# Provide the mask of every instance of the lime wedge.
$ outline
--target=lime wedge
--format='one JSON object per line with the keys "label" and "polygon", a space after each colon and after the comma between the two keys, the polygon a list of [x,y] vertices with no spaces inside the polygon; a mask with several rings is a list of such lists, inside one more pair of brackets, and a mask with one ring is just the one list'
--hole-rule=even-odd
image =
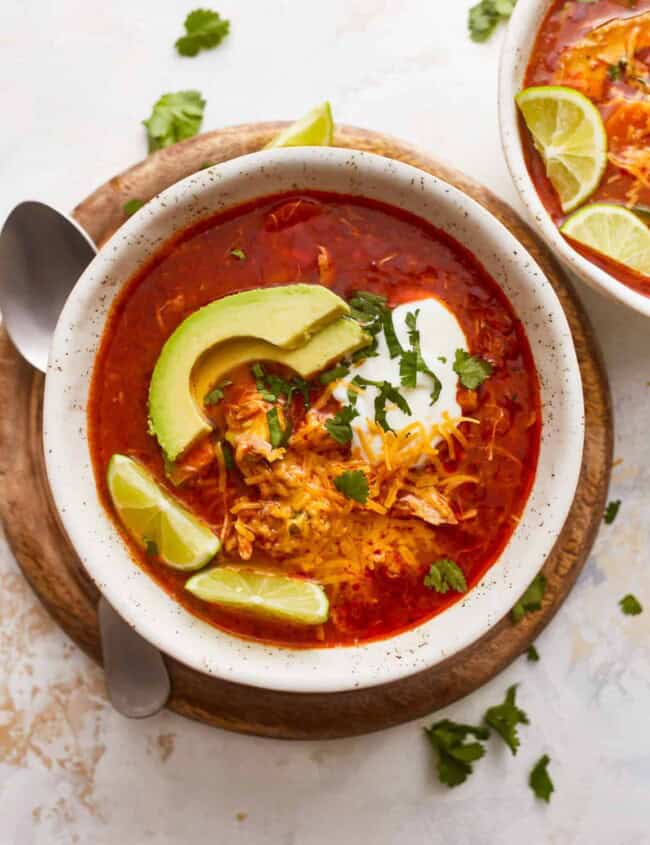
{"label": "lime wedge", "polygon": [[205,523],[164,492],[148,472],[139,464],[127,456],[116,454],[110,459],[107,475],[107,483],[113,504],[123,525],[134,540],[149,552],[153,551],[160,559],[173,568],[188,571],[196,570],[210,561],[220,549],[220,541]]}
{"label": "lime wedge", "polygon": [[224,566],[207,570],[190,578],[185,586],[192,594],[204,601],[296,624],[311,625],[323,623],[328,619],[329,603],[322,587],[311,581],[243,568]]}
{"label": "lime wedge", "polygon": [[608,257],[642,274],[650,276],[650,229],[638,216],[625,207],[604,203],[593,203],[572,214],[561,228],[563,234],[603,255]]}
{"label": "lime wedge", "polygon": [[563,210],[568,213],[585,201],[598,186],[607,165],[607,136],[599,111],[587,97],[572,88],[557,86],[542,86],[523,89],[515,98],[538,151],[544,160],[547,174],[559,196]]}
{"label": "lime wedge", "polygon": [[326,101],[315,108],[303,117],[284,129],[271,141],[266,145],[266,149],[278,147],[303,146],[328,146],[332,144],[334,126],[330,104]]}

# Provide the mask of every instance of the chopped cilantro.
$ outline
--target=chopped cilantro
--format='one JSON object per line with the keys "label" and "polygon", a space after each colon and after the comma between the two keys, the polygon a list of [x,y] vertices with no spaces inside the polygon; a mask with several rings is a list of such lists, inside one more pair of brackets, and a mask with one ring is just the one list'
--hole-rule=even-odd
{"label": "chopped cilantro", "polygon": [[230,250],[230,255],[239,260],[242,261],[246,260],[247,256],[243,250],[239,248],[235,248]]}
{"label": "chopped cilantro", "polygon": [[336,415],[325,422],[325,428],[333,439],[339,444],[344,445],[351,442],[353,436],[353,432],[350,424],[353,419],[358,416],[358,412],[353,406],[345,406],[340,409]]}
{"label": "chopped cilantro", "polygon": [[363,326],[365,330],[374,336],[378,334],[383,327],[383,320],[384,312],[387,310],[386,297],[368,292],[364,291],[356,291],[349,302],[352,317]]}
{"label": "chopped cilantro", "polygon": [[473,391],[482,384],[493,372],[493,366],[487,361],[477,356],[473,356],[464,350],[460,348],[456,350],[453,369],[459,376],[459,380],[462,386]]}
{"label": "chopped cilantro", "polygon": [[201,49],[210,49],[219,45],[229,32],[229,21],[220,17],[219,13],[205,9],[196,9],[188,14],[184,23],[186,34],[180,37],[175,43],[175,47],[180,55],[188,57],[196,56]]}
{"label": "chopped cilantro", "polygon": [[234,454],[231,444],[224,440],[220,443],[226,469],[231,470],[235,469],[236,465]]}
{"label": "chopped cilantro", "polygon": [[215,165],[215,162],[205,161],[200,166],[199,170],[207,169]]}
{"label": "chopped cilantro", "polygon": [[409,342],[411,346],[411,350],[402,354],[400,365],[400,379],[402,386],[415,387],[417,382],[417,373],[419,372],[430,377],[433,383],[433,387],[430,396],[432,406],[439,397],[442,385],[439,379],[430,369],[422,357],[420,339],[420,334],[417,328],[419,309],[414,312],[408,312],[405,319],[408,330]]}
{"label": "chopped cilantro", "polygon": [[512,13],[517,0],[482,0],[469,9],[468,26],[471,38],[477,42],[484,42],[490,37],[500,22],[508,19]]}
{"label": "chopped cilantro", "polygon": [[501,736],[510,749],[513,755],[516,754],[520,743],[517,731],[517,724],[530,724],[525,712],[515,705],[516,685],[512,685],[507,691],[504,702],[487,710],[484,717],[485,722]]}
{"label": "chopped cilantro", "polygon": [[549,803],[551,795],[554,790],[554,786],[546,768],[550,762],[548,755],[543,755],[534,766],[529,777],[529,786],[537,797]]}
{"label": "chopped cilantro", "polygon": [[369,491],[366,474],[359,470],[352,471],[347,471],[338,476],[334,480],[334,485],[338,491],[348,498],[352,499],[364,505],[368,499]]}
{"label": "chopped cilantro", "polygon": [[292,426],[289,421],[284,431],[281,426],[277,407],[274,406],[267,411],[267,418],[269,429],[270,442],[273,448],[277,448],[284,447],[287,443],[292,432]]}
{"label": "chopped cilantro", "polygon": [[349,373],[349,367],[344,364],[340,364],[320,374],[319,379],[320,383],[324,385],[330,384],[332,382],[341,379]]}
{"label": "chopped cilantro", "polygon": [[613,523],[617,516],[620,509],[621,504],[621,500],[613,500],[608,503],[604,515],[604,522],[609,525]]}
{"label": "chopped cilantro", "polygon": [[129,200],[124,203],[122,208],[124,213],[127,218],[131,216],[135,213],[141,208],[145,205],[145,201],[140,199],[134,198]]}
{"label": "chopped cilantro", "polygon": [[217,386],[205,396],[203,401],[205,406],[208,406],[216,404],[224,398],[224,391],[228,386],[232,385],[232,381],[227,380]]}
{"label": "chopped cilantro", "polygon": [[281,396],[289,403],[296,391],[302,395],[306,409],[310,407],[310,388],[309,383],[297,375],[289,381],[273,373],[267,373],[262,365],[258,362],[251,366],[251,372],[255,380],[257,390],[266,402],[276,403]]}
{"label": "chopped cilantro", "polygon": [[404,353],[395,331],[392,316],[392,311],[388,308],[384,308],[382,315],[382,324],[389,353],[391,359],[397,358]]}
{"label": "chopped cilantro", "polygon": [[461,593],[467,591],[467,585],[464,573],[457,563],[448,558],[444,558],[437,561],[431,565],[428,573],[425,577],[423,582],[425,587],[432,589],[441,594],[447,593],[450,589]]}
{"label": "chopped cilantro", "polygon": [[540,609],[542,605],[542,601],[547,585],[547,578],[541,573],[536,576],[522,596],[512,609],[511,614],[512,621],[516,624],[522,620],[526,614]]}
{"label": "chopped cilantro", "polygon": [[438,756],[437,770],[440,782],[450,787],[454,787],[463,783],[473,771],[473,763],[485,755],[484,747],[479,741],[467,742],[468,736],[472,736],[477,740],[486,740],[489,736],[489,730],[484,727],[455,723],[449,720],[443,720],[433,724],[425,731],[433,748]]}
{"label": "chopped cilantro", "polygon": [[539,654],[535,646],[532,643],[528,648],[526,653],[527,655],[527,660],[531,662],[539,662],[540,658]]}
{"label": "chopped cilantro", "polygon": [[392,430],[387,420],[386,413],[386,406],[387,402],[392,402],[405,414],[410,416],[412,412],[407,402],[397,389],[387,381],[376,381],[363,378],[358,375],[351,381],[358,386],[365,387],[372,386],[376,388],[379,392],[374,401],[375,421],[386,431]]}
{"label": "chopped cilantro", "polygon": [[627,64],[625,60],[621,60],[615,64],[608,65],[608,75],[611,81],[616,81],[620,80],[625,73]]}
{"label": "chopped cilantro", "polygon": [[641,604],[635,596],[631,594],[626,594],[619,602],[622,612],[627,615],[638,615],[643,612],[643,608]]}
{"label": "chopped cilantro", "polygon": [[150,117],[142,122],[147,129],[149,153],[196,135],[202,125],[205,101],[199,91],[193,90],[186,90],[167,94],[160,97],[153,107]]}
{"label": "chopped cilantro", "polygon": [[438,356],[437,361],[438,359],[441,363],[446,364],[447,362],[447,358],[444,356]]}
{"label": "chopped cilantro", "polygon": [[157,557],[159,553],[157,545],[155,541],[149,538],[144,537],[145,552],[148,557]]}

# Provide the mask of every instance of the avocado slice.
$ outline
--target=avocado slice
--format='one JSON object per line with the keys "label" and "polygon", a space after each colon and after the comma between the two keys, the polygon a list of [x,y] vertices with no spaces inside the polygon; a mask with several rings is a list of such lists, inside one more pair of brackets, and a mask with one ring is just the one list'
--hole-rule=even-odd
{"label": "avocado slice", "polygon": [[[252,290],[226,297],[201,308],[182,322],[165,343],[154,369],[149,390],[149,416],[150,426],[167,458],[173,462],[202,435],[209,433],[212,427],[196,401],[195,395],[201,398],[206,379],[213,385],[234,366],[253,360],[277,361],[287,365],[306,378],[333,362],[368,343],[369,339],[355,322],[343,317],[350,311],[344,300],[322,286],[298,284],[287,286]],[[224,363],[215,364],[217,353],[205,354],[218,344],[224,355]],[[197,367],[197,379],[191,379],[194,368],[198,361],[212,363]]]}

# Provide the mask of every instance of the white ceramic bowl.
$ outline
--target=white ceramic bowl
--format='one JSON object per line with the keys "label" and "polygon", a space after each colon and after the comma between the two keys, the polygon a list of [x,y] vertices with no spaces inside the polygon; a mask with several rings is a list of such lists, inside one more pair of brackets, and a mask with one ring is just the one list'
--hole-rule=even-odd
{"label": "white ceramic bowl", "polygon": [[501,54],[499,77],[499,121],[503,148],[512,178],[528,213],[532,225],[555,254],[584,281],[593,288],[645,315],[650,317],[650,298],[633,290],[576,251],[561,234],[540,200],[525,163],[519,126],[515,96],[522,87],[526,70],[539,28],[546,13],[551,4],[551,0],[518,0],[510,21]]}
{"label": "white ceramic bowl", "polygon": [[[55,333],[46,382],[44,413],[44,443],[49,481],[63,524],[87,571],[115,609],[144,636],[163,651],[202,672],[257,687],[298,692],[333,692],[387,683],[427,668],[474,642],[505,615],[541,567],[562,528],[574,494],[581,463],[584,432],[581,379],[569,327],[555,293],[537,265],[505,227],[477,203],[449,185],[407,165],[366,153],[332,148],[298,148],[257,153],[202,171],[172,186],[126,222],[99,253],[75,287],[64,308]],[[534,485],[520,523],[502,555],[478,585],[447,611],[414,629],[389,639],[361,646],[326,649],[293,650],[239,639],[208,625],[174,602],[132,559],[97,497],[88,445],[86,411],[89,381],[98,342],[113,299],[124,283],[172,234],[203,217],[252,199],[300,187],[378,199],[407,210],[441,228],[468,247],[503,288],[526,329],[541,382],[543,417],[541,451]]]}

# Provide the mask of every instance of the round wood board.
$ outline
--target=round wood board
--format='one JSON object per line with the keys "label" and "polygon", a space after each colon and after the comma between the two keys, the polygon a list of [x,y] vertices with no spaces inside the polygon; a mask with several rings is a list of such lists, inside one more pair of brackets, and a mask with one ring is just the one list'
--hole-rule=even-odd
{"label": "round wood board", "polygon": [[[472,180],[392,138],[351,127],[337,129],[335,145],[369,151],[412,164],[460,188],[486,207],[512,231],[545,271],[561,301],[572,329],[582,374],[586,412],[586,438],[582,469],[577,491],[567,522],[543,570],[549,582],[542,609],[515,626],[507,616],[477,643],[434,668],[385,686],[334,694],[299,694],[265,691],[208,677],[167,658],[173,686],[168,707],[179,714],[227,729],[266,736],[304,739],[331,738],[375,731],[431,713],[478,688],[522,653],[557,612],[583,566],[601,522],[610,474],[613,430],[609,389],[599,350],[587,319],[570,284],[550,253],[510,207]],[[0,329],[0,478],[2,485],[0,511],[9,543],[27,579],[56,622],[92,659],[101,660],[95,592],[59,524],[49,496],[41,447],[41,416],[43,378],[18,356],[4,331]],[[282,122],[239,126],[208,133],[156,153],[99,188],[76,208],[73,214],[99,246],[124,222],[123,203],[132,198],[147,200],[176,181],[198,170],[206,162],[217,163],[259,149],[283,126]]]}

